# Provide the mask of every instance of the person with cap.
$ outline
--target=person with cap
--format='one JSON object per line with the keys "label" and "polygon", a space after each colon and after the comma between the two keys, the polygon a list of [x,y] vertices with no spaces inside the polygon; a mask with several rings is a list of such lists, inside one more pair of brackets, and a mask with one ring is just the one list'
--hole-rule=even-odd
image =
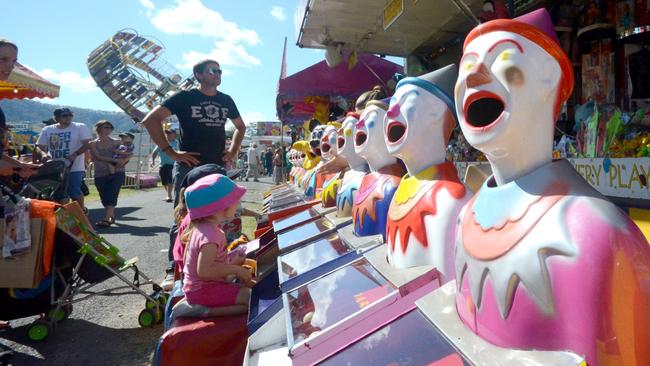
{"label": "person with cap", "polygon": [[64,184],[62,184],[60,189],[55,193],[54,198],[60,202],[67,202],[70,197],[79,203],[81,208],[85,209],[84,202],[84,197],[81,187],[85,174],[85,167],[84,154],[89,148],[92,137],[88,128],[85,124],[72,121],[73,115],[72,111],[68,108],[58,108],[54,110],[54,117],[57,123],[43,128],[37,140],[37,147],[38,153],[42,156],[41,161],[45,162],[51,159],[65,161],[67,167]]}
{"label": "person with cap", "polygon": [[[196,64],[193,68],[193,73],[199,84],[199,88],[179,91],[157,106],[144,118],[143,125],[149,132],[154,142],[175,161],[174,170],[174,190],[176,203],[181,180],[193,166],[211,163],[222,165],[236,157],[245,133],[246,127],[234,101],[230,96],[216,89],[221,84],[222,70],[218,62],[211,60],[205,60]],[[170,115],[177,115],[179,122],[179,150],[175,151],[168,143],[163,132],[162,124]],[[228,119],[235,125],[236,129],[229,147],[226,152],[226,142],[225,125]]]}
{"label": "person with cap", "polygon": [[219,226],[224,222],[233,218],[239,204],[247,189],[236,184],[226,176],[219,174],[211,174],[200,179],[186,189],[184,195],[190,224],[187,229],[181,236],[181,240],[186,246],[183,274],[184,272],[183,288],[186,304],[176,306],[198,306],[200,312],[191,316],[216,316],[240,314],[247,311],[251,292],[250,288],[254,283],[251,270],[243,265],[245,257],[236,251],[228,251],[226,236]]}
{"label": "person with cap", "polygon": [[[173,186],[173,170],[174,160],[169,157],[165,152],[161,150],[159,146],[155,147],[151,154],[151,167],[154,168],[156,157],[160,156],[159,175],[161,180],[161,184],[165,187],[166,196],[164,201],[168,202],[173,202],[172,196]],[[168,142],[174,151],[178,150],[177,132],[172,129],[166,129],[165,134]]]}
{"label": "person with cap", "polygon": [[94,128],[97,138],[90,143],[90,150],[94,166],[94,181],[102,203],[104,207],[104,218],[94,224],[100,228],[108,227],[115,223],[115,209],[120,190],[125,178],[125,170],[123,165],[115,167],[113,164],[117,164],[118,160],[114,158],[115,152],[122,142],[110,136],[114,129],[112,123],[106,120],[101,120],[96,123]]}

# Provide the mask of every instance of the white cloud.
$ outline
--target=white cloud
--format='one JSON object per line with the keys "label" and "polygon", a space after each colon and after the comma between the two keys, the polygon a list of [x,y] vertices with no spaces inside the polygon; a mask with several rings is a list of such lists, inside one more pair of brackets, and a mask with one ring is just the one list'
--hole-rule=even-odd
{"label": "white cloud", "polygon": [[[227,66],[245,67],[249,68],[262,65],[261,60],[249,54],[242,45],[235,44],[225,41],[216,41],[214,49],[207,53],[191,50],[182,54],[183,63],[176,66],[182,69],[190,69],[198,62],[205,59],[212,59],[218,62],[222,67]],[[223,74],[228,75],[227,67]]]}
{"label": "white cloud", "polygon": [[47,80],[60,85],[62,90],[69,89],[78,93],[88,93],[97,91],[98,89],[94,80],[90,77],[85,77],[73,71],[66,71],[58,72],[51,69],[43,69],[43,70],[36,72],[41,76]]}
{"label": "white cloud", "polygon": [[155,8],[155,6],[152,0],[139,0],[141,5],[147,9],[147,13],[146,14],[147,16],[151,16],[153,11]]}
{"label": "white cloud", "polygon": [[166,33],[173,34],[188,34],[227,40],[232,43],[238,43],[242,42],[251,45],[256,45],[261,43],[259,36],[255,31],[241,28],[234,22],[226,21],[220,13],[204,6],[200,0],[179,0],[173,8],[160,9],[151,21],[156,28]]}
{"label": "white cloud", "polygon": [[284,9],[280,6],[273,6],[271,11],[270,14],[275,18],[280,21],[284,21],[286,18],[286,14],[285,16]]}
{"label": "white cloud", "polygon": [[152,1],[150,0],[139,0],[141,5],[145,7],[148,10],[153,10],[155,7]]}

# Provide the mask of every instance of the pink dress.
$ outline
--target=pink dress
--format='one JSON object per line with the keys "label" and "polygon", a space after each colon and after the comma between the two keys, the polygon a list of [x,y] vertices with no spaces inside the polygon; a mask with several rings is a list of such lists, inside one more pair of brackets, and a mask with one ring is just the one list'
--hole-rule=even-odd
{"label": "pink dress", "polygon": [[198,259],[201,248],[205,245],[217,245],[217,254],[214,265],[216,266],[228,263],[228,258],[226,238],[224,233],[217,225],[205,223],[200,223],[194,230],[187,246],[183,271],[184,272],[183,289],[187,302],[191,304],[197,304],[209,307],[214,307],[234,305],[240,288],[240,285],[223,281],[216,281],[206,280],[199,277],[197,271]]}

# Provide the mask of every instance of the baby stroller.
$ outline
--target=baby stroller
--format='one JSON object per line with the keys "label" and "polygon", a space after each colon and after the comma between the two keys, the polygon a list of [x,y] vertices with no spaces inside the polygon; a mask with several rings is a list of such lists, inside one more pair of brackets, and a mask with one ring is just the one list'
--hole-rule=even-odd
{"label": "baby stroller", "polygon": [[[137,266],[137,258],[126,260],[119,255],[119,249],[98,235],[78,218],[59,205],[52,205],[56,221],[51,271],[34,289],[0,289],[0,313],[5,321],[37,315],[40,317],[27,327],[27,336],[29,340],[36,342],[45,340],[52,332],[58,322],[66,319],[72,312],[74,303],[79,302],[94,296],[115,296],[127,294],[138,294],[145,298],[145,306],[137,318],[141,327],[150,327],[163,320],[164,308],[168,297],[157,284],[139,270]],[[64,162],[52,161],[41,166],[37,175],[22,183],[17,191],[26,198],[37,198],[49,200],[63,182],[65,167]],[[93,292],[94,286],[114,276],[118,278],[124,283],[117,286]],[[5,191],[10,198],[17,201],[20,197],[5,187]],[[152,292],[146,292],[142,287],[152,285]]]}

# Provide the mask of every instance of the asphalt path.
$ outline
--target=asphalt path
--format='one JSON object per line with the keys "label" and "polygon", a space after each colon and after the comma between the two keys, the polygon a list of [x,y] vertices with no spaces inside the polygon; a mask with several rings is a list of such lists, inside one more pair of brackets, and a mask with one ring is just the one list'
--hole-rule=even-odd
{"label": "asphalt path", "polygon": [[[69,319],[59,323],[54,333],[42,343],[29,343],[25,334],[27,327],[36,317],[25,318],[11,321],[12,328],[0,332],[0,344],[10,347],[15,351],[12,365],[64,365],[68,366],[105,365],[150,365],[158,337],[164,332],[161,324],[150,328],[140,328],[136,317],[145,306],[145,298],[139,295],[123,295],[107,297],[96,296],[75,304],[73,312]],[[117,225],[99,231],[105,238],[118,247],[125,258],[139,257],[138,267],[141,272],[157,281],[162,281],[167,260],[168,230],[171,223],[172,204],[163,201],[163,191],[159,189],[139,192],[120,199],[117,210]],[[244,198],[244,206],[249,207],[259,207],[263,191],[271,187],[270,178],[263,178],[261,183],[242,182],[249,190]],[[91,221],[95,222],[103,216],[100,202],[91,202],[87,204]],[[121,281],[114,277],[101,283],[97,289],[120,285]],[[146,286],[146,291],[151,292],[151,286]]]}

